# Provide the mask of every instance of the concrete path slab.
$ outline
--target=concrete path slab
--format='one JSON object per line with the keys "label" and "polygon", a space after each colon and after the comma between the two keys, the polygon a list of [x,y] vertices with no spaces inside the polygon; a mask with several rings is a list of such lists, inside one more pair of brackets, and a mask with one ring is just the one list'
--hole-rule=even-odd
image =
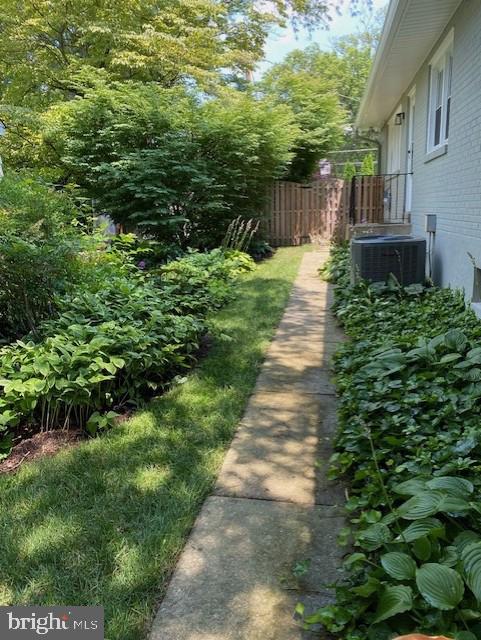
{"label": "concrete path slab", "polygon": [[[342,486],[327,479],[328,460],[332,452],[330,438],[335,422],[335,400],[328,396],[306,395],[302,398],[295,397],[297,408],[282,407],[286,394],[272,393],[275,399],[270,401],[271,407],[265,407],[266,400],[262,397],[264,405],[247,413],[243,420],[224,462],[215,490],[216,495],[240,497],[319,505],[343,505],[345,498]],[[293,394],[288,395],[294,400]]]}
{"label": "concrete path slab", "polygon": [[335,388],[328,370],[320,369],[315,366],[306,366],[302,367],[302,371],[293,373],[291,366],[287,367],[280,367],[277,371],[268,369],[263,369],[258,377],[255,389],[255,392],[275,391],[286,393],[292,392],[297,393],[307,393],[327,395],[335,395]]}
{"label": "concrete path slab", "polygon": [[317,317],[313,317],[311,313],[303,311],[286,311],[278,328],[275,338],[295,337],[301,340],[304,337],[308,337],[312,340],[323,343],[328,342],[341,342],[346,339],[341,329],[334,324],[334,319],[330,318]]}
{"label": "concrete path slab", "polygon": [[317,411],[317,418],[315,418],[318,425],[322,424],[323,432],[318,432],[318,437],[325,436],[331,441],[335,433],[337,426],[336,410],[337,406],[337,401],[335,397],[323,396],[307,394],[288,394],[271,392],[254,394],[251,398],[241,424],[249,423],[254,424],[256,420],[262,419],[263,410],[277,409],[279,416],[293,412],[304,413],[311,417],[313,408]]}
{"label": "concrete path slab", "polygon": [[[314,609],[333,600],[326,586],[340,578],[338,569],[342,556],[335,542],[336,530],[343,525],[343,517],[336,508],[312,507],[259,500],[212,497],[206,501],[195,527],[178,564],[166,597],[162,602],[150,640],[299,640],[309,636],[303,633],[293,614],[295,604],[304,597]],[[297,562],[310,562],[309,569],[299,580],[294,578],[292,571]]]}
{"label": "concrete path slab", "polygon": [[[332,439],[336,429],[336,398],[330,370],[330,359],[344,337],[329,309],[333,299],[331,287],[319,279],[318,270],[328,254],[323,250],[305,253],[284,315],[269,348],[253,394],[225,460],[213,495],[206,502],[183,552],[153,626],[151,640],[306,640],[313,635],[303,631],[293,615],[296,602],[303,601],[309,613],[332,600],[332,593],[326,587],[338,579],[342,553],[336,545],[336,537],[344,522],[342,506],[344,499],[343,487],[327,480],[328,461],[332,451]],[[300,578],[295,578],[292,570],[296,563],[307,561],[310,569]]]}

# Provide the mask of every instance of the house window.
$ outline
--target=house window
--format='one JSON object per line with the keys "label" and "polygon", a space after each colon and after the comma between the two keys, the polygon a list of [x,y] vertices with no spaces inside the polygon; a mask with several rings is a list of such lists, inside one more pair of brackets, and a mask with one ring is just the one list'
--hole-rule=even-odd
{"label": "house window", "polygon": [[430,93],[429,108],[428,131],[428,152],[432,151],[447,143],[449,136],[452,84],[453,54],[453,32],[451,32],[436,53],[430,64]]}

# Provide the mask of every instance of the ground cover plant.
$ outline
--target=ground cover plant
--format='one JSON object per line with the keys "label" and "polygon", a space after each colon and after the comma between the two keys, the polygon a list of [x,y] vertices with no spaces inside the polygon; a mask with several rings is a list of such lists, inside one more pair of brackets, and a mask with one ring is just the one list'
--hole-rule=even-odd
{"label": "ground cover plant", "polygon": [[319,610],[307,623],[322,622],[330,631],[347,640],[390,640],[397,635],[415,631],[445,635],[461,640],[474,640],[481,636],[481,374],[481,324],[466,306],[461,292],[416,286],[401,288],[393,279],[384,285],[350,284],[348,249],[336,247],[323,276],[336,283],[335,310],[350,339],[335,356],[336,381],[339,394],[339,429],[330,477],[348,477],[351,495],[346,506],[351,514],[351,526],[343,532],[341,543],[354,543],[354,552],[345,557],[345,577],[336,587],[336,604]]}
{"label": "ground cover plant", "polygon": [[44,459],[22,466],[16,474],[0,476],[0,604],[97,604],[105,606],[107,626],[106,638],[118,640],[138,640],[147,636],[152,615],[199,508],[212,486],[227,446],[254,386],[260,364],[283,310],[305,248],[279,249],[273,258],[260,264],[257,269],[238,280],[235,286],[236,298],[221,309],[209,314],[206,320],[214,337],[209,353],[192,372],[134,416],[98,438],[88,440],[49,459]]}
{"label": "ground cover plant", "polygon": [[159,391],[173,376],[194,365],[201,337],[207,330],[205,319],[208,312],[220,307],[233,295],[234,280],[241,273],[253,269],[253,261],[249,256],[237,251],[219,249],[203,254],[194,252],[171,262],[151,273],[143,271],[117,254],[106,253],[107,267],[94,267],[94,282],[75,286],[57,302],[59,315],[36,326],[36,332],[0,349],[0,436],[6,453],[18,426],[48,430],[57,428],[84,427],[93,435],[101,425],[106,427],[126,401],[133,405],[149,393]]}

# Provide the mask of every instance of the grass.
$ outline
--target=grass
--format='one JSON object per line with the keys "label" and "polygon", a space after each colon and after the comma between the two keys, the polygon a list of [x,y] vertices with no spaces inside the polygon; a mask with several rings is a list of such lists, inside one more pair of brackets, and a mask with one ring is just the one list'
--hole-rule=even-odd
{"label": "grass", "polygon": [[212,487],[224,454],[252,390],[267,346],[281,315],[305,248],[282,249],[237,285],[237,299],[209,319],[217,336],[210,352],[184,382],[149,404],[147,408],[104,436],[83,443],[52,458],[24,465],[17,474],[0,477],[0,604],[59,605],[101,605],[105,607],[107,640],[137,640],[146,637],[151,620],[177,558],[202,503]]}

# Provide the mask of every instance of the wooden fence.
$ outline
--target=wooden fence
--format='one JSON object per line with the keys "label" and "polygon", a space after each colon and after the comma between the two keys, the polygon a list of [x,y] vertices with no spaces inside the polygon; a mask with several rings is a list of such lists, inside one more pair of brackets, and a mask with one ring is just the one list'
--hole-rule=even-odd
{"label": "wooden fence", "polygon": [[310,184],[303,184],[278,181],[274,183],[266,216],[267,232],[270,243],[276,246],[284,246],[297,245],[309,242],[316,238],[323,238],[330,239],[342,233],[343,223],[349,211],[349,201],[343,180],[337,179],[320,179]]}
{"label": "wooden fence", "polygon": [[286,246],[297,245],[312,241],[318,238],[327,239],[345,239],[348,224],[384,222],[384,180],[382,176],[362,176],[351,182],[333,178],[321,178],[309,184],[278,181],[274,183],[268,206],[265,224],[268,238],[272,246]]}
{"label": "wooden fence", "polygon": [[[350,195],[351,207],[351,213],[354,223],[380,223],[384,222],[384,176],[356,176],[354,183],[354,193]],[[349,186],[350,193],[352,193],[352,182]]]}

